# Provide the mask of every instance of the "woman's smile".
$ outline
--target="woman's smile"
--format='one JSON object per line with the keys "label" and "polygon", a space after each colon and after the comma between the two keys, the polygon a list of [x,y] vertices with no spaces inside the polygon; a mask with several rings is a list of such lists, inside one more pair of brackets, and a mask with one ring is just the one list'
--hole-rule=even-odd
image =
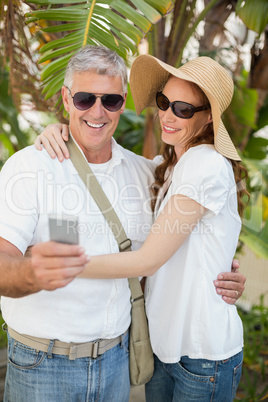
{"label": "woman's smile", "polygon": [[168,126],[164,124],[163,124],[162,128],[164,132],[165,131],[167,133],[173,133],[177,132],[181,130],[180,128],[175,128]]}

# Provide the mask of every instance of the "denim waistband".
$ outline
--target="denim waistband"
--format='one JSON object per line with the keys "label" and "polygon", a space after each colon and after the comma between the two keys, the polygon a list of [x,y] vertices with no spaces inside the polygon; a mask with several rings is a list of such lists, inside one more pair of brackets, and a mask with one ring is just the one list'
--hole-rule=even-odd
{"label": "denim waistband", "polygon": [[25,345],[40,351],[47,352],[52,342],[53,342],[53,346],[51,352],[53,354],[69,356],[69,360],[75,360],[76,358],[89,357],[94,359],[103,354],[121,342],[124,335],[128,334],[128,330],[123,334],[115,338],[111,339],[99,339],[95,341],[83,343],[68,343],[62,342],[58,340],[50,340],[50,339],[34,337],[29,335],[23,335],[8,327],[8,332],[12,338],[21,343]]}

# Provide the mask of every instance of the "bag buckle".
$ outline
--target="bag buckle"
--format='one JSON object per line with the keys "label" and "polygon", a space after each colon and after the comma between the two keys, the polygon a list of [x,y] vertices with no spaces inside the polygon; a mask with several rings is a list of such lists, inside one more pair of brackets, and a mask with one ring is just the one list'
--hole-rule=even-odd
{"label": "bag buckle", "polygon": [[126,249],[131,247],[132,243],[133,242],[129,239],[124,240],[121,244],[120,242],[119,247],[120,252],[122,252],[126,250]]}
{"label": "bag buckle", "polygon": [[135,298],[132,298],[131,296],[130,300],[131,304],[132,304],[142,299],[144,299],[144,295],[142,295]]}

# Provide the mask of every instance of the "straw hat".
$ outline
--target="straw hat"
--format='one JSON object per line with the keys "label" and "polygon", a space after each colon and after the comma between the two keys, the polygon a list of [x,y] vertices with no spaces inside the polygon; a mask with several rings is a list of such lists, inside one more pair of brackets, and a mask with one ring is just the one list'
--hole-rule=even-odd
{"label": "straw hat", "polygon": [[215,147],[218,152],[230,159],[239,161],[241,160],[231,139],[221,119],[222,113],[226,110],[230,103],[233,95],[233,81],[229,74],[219,63],[208,57],[199,57],[185,64],[177,69],[165,63],[150,55],[140,55],[134,61],[131,69],[130,78],[130,87],[137,113],[138,115],[147,107],[156,107],[156,93],[164,88],[170,74],[176,77],[195,83],[203,90],[210,102],[213,121]]}

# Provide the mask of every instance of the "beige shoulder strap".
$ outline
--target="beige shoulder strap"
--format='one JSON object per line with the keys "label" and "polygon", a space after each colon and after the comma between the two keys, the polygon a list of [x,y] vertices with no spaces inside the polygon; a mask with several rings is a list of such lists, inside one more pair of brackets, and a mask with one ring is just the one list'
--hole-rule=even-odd
{"label": "beige shoulder strap", "polygon": [[[66,144],[70,154],[70,158],[79,175],[101,211],[114,235],[119,247],[120,252],[125,251],[131,251],[131,240],[127,238],[125,231],[118,217],[111,204],[99,183],[85,158],[70,135],[69,140]],[[141,288],[139,278],[130,278],[128,279],[133,301],[144,296]]]}

